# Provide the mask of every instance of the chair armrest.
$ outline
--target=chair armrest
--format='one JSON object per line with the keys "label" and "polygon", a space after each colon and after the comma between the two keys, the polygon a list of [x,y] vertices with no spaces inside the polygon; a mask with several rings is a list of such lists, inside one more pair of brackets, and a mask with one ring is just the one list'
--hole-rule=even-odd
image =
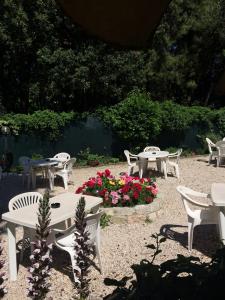
{"label": "chair armrest", "polygon": [[61,229],[53,228],[51,229],[54,234],[57,233],[65,233],[65,230]]}

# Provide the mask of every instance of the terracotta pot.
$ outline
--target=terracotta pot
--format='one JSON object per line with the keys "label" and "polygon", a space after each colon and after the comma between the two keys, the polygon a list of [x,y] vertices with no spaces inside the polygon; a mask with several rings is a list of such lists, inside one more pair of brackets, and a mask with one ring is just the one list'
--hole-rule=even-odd
{"label": "terracotta pot", "polygon": [[89,160],[88,162],[88,166],[89,165],[94,167],[99,165],[99,161],[97,160]]}

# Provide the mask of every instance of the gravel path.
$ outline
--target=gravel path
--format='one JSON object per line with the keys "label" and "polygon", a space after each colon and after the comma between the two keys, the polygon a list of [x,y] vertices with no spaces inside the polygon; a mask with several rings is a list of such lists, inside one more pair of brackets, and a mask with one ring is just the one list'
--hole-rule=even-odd
{"label": "gravel path", "polygon": [[[225,176],[225,171],[224,167],[217,168],[213,165],[208,166],[206,157],[182,158],[180,164],[181,179],[179,180],[172,176],[168,176],[168,181],[158,176],[157,181],[159,189],[159,196],[162,202],[162,208],[157,218],[147,223],[140,223],[117,225],[118,224],[111,225],[102,230],[101,235],[101,247],[104,275],[102,275],[92,266],[90,276],[91,279],[90,286],[92,293],[94,299],[100,299],[114,290],[114,287],[106,286],[103,279],[107,277],[119,280],[126,276],[132,276],[132,272],[131,268],[132,264],[139,263],[143,259],[151,259],[152,250],[145,246],[154,242],[151,234],[162,232],[167,238],[166,242],[161,245],[162,252],[156,259],[157,264],[169,258],[175,258],[178,253],[189,255],[187,248],[187,218],[181,200],[175,189],[178,184],[182,184],[203,192],[210,192],[212,182],[224,182]],[[53,253],[54,261],[51,276],[52,291],[49,293],[54,299],[71,299],[74,294],[69,258],[67,254],[55,249]],[[198,256],[202,260],[209,260],[211,255],[216,249],[218,241],[217,233],[214,226],[206,226],[195,229],[192,255]],[[26,299],[26,279],[27,273],[26,268],[29,264],[28,253],[23,263],[19,268],[18,280],[14,282],[7,281],[8,293],[5,298],[12,300]],[[127,170],[126,163],[104,167],[75,169],[73,176],[74,186],[71,185],[69,189],[72,191],[90,177],[95,175],[97,170],[102,170],[108,168],[116,175]],[[3,234],[4,255],[7,260],[7,236]],[[63,186],[58,186],[55,192],[56,194],[63,192]],[[21,229],[18,228],[18,237],[21,237]]]}

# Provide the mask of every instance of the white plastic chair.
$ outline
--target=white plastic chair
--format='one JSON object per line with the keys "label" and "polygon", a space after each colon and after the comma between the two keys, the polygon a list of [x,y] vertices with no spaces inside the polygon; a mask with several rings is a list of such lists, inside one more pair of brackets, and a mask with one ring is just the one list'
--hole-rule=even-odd
{"label": "white plastic chair", "polygon": [[138,156],[130,153],[128,150],[124,150],[124,153],[127,159],[128,167],[128,175],[133,174],[134,167],[137,166],[139,167],[139,163],[140,163],[138,159]]}
{"label": "white plastic chair", "polygon": [[[8,205],[9,211],[17,210],[18,209],[31,205],[35,203],[39,203],[39,201],[43,199],[43,197],[40,193],[36,192],[26,192],[28,193],[23,193],[18,195],[14,197],[10,200]],[[20,261],[22,261],[23,257],[23,253],[25,248],[26,240],[28,239],[31,241],[35,239],[35,235],[36,233],[35,229],[28,228],[24,227],[24,232],[22,242],[22,246],[20,254]]]}
{"label": "white plastic chair", "polygon": [[179,168],[179,161],[182,151],[181,147],[177,152],[169,154],[167,162],[167,171],[171,166],[174,170],[175,174],[178,179],[179,179],[180,175]]}
{"label": "white plastic chair", "polygon": [[30,161],[31,159],[29,157],[25,156],[21,156],[19,159],[19,163],[22,167],[23,168],[22,173],[22,182],[24,186],[25,183],[26,178],[27,180],[27,188],[30,189],[31,177],[31,170]]}
{"label": "white plastic chair", "polygon": [[68,188],[68,183],[69,179],[72,174],[72,170],[74,163],[75,165],[76,159],[77,158],[71,158],[71,159],[65,162],[63,166],[63,169],[59,170],[53,169],[55,168],[50,169],[50,173],[49,175],[51,179],[52,190],[54,187],[54,180],[55,176],[59,176],[62,177],[64,185],[65,190],[69,189]]}
{"label": "white plastic chair", "polygon": [[218,152],[217,161],[217,167],[220,166],[222,159],[225,158],[225,141],[223,142],[221,142],[217,148]]}
{"label": "white plastic chair", "polygon": [[[76,266],[76,254],[74,249],[75,241],[75,237],[74,232],[76,231],[76,227],[74,223],[72,226],[65,230],[57,229],[53,228],[53,234],[55,234],[54,240],[54,244],[60,249],[68,252],[70,255],[73,270],[74,270]],[[89,238],[88,243],[89,245],[94,247],[96,255],[97,255],[101,274],[102,272],[102,268],[100,250],[100,218],[103,213],[102,211],[97,213],[88,215],[85,219],[86,223],[86,230],[89,234]],[[76,278],[74,272],[75,271],[73,271],[74,279],[76,282]],[[57,237],[57,233],[61,233],[59,237]]]}
{"label": "white plastic chair", "polygon": [[[205,198],[209,198],[208,194],[198,192],[184,186],[177,186],[177,190],[180,195],[184,205],[186,212],[188,216],[188,250],[190,251],[192,250],[193,236],[194,227],[198,225],[207,224],[218,224],[218,212],[216,207],[206,203],[202,203],[198,201],[191,198],[190,196],[200,197]],[[199,209],[194,209],[190,207],[190,204],[195,206]]]}
{"label": "white plastic chair", "polygon": [[213,156],[217,158],[218,158],[218,150],[215,144],[208,138],[206,138],[206,141],[208,145],[209,155],[208,163],[210,164],[213,158]]}

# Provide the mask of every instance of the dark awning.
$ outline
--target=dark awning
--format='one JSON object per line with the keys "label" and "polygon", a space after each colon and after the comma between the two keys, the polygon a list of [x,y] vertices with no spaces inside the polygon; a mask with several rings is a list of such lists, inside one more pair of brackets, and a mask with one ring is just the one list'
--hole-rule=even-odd
{"label": "dark awning", "polygon": [[90,33],[106,41],[123,46],[128,47],[140,48],[148,45],[155,30],[164,12],[170,1],[171,0],[56,0],[59,2],[66,14],[70,16],[74,22],[79,24]]}

